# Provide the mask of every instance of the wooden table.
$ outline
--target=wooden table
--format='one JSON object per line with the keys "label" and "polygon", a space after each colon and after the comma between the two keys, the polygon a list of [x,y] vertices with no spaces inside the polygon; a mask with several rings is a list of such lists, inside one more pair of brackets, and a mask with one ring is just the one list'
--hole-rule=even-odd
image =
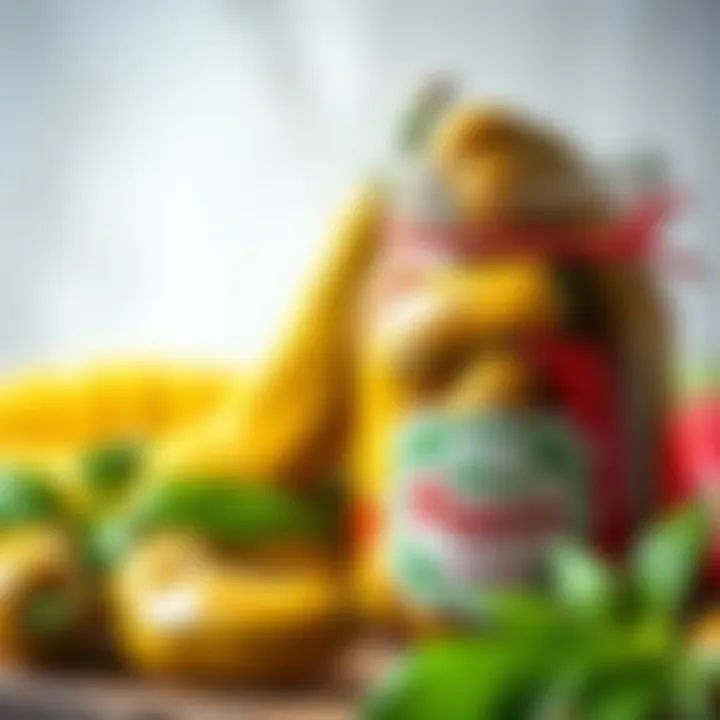
{"label": "wooden table", "polygon": [[78,671],[34,673],[5,670],[0,672],[0,719],[5,720],[350,720],[356,716],[355,708],[369,677],[374,676],[391,657],[391,651],[383,647],[368,645],[355,648],[342,661],[324,684],[311,690],[252,692],[237,690],[192,689],[125,677],[118,673]]}

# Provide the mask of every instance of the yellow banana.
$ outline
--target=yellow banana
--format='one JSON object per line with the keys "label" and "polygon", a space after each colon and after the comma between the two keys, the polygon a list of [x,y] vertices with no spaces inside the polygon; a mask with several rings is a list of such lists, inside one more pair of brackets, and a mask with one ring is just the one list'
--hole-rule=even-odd
{"label": "yellow banana", "polygon": [[343,423],[350,397],[348,372],[354,345],[354,310],[360,287],[375,256],[382,217],[382,199],[376,189],[365,187],[335,223],[329,254],[322,259],[320,271],[311,280],[300,307],[287,330],[252,384],[241,407],[238,426],[240,443],[238,450],[241,467],[250,474],[273,477],[318,476],[328,471],[337,460],[337,454],[330,442],[336,425]]}
{"label": "yellow banana", "polygon": [[17,529],[7,529],[0,533],[0,570],[2,574],[2,584],[0,588],[0,661],[17,664],[47,660],[68,648],[76,637],[83,617],[84,597],[80,571],[70,539],[59,528],[34,525]]}
{"label": "yellow banana", "polygon": [[120,436],[139,435],[155,437],[169,433],[212,414],[227,399],[242,391],[242,381],[238,373],[214,366],[134,361],[95,364],[77,369],[36,371],[5,379],[0,384],[0,454],[25,454],[26,450],[46,454],[104,441]]}
{"label": "yellow banana", "polygon": [[533,394],[533,377],[527,363],[515,353],[496,351],[490,355],[481,354],[460,376],[452,386],[443,406],[452,412],[474,412],[481,408],[519,409],[530,407]]}
{"label": "yellow banana", "polygon": [[41,445],[59,445],[74,439],[77,433],[76,399],[74,386],[62,374],[39,371],[33,371],[9,378],[0,385],[0,445],[15,446],[36,444]]}
{"label": "yellow banana", "polygon": [[285,679],[300,680],[322,672],[339,646],[342,611],[342,586],[328,567],[279,563],[257,567],[240,557],[220,560],[214,550],[199,539],[178,534],[156,536],[134,551],[130,558],[120,566],[112,584],[116,608],[117,632],[121,652],[133,667],[144,674],[215,681],[279,681]]}
{"label": "yellow banana", "polygon": [[339,444],[343,436],[351,397],[350,378],[355,337],[355,301],[375,254],[382,218],[383,195],[374,186],[364,186],[351,199],[333,225],[329,250],[321,259],[319,268],[311,279],[290,324],[246,388],[240,401],[228,404],[194,440],[190,437],[188,443],[172,442],[172,448],[160,448],[151,472],[161,474],[200,471],[206,464],[211,471],[221,465],[229,474],[252,478],[303,479],[321,477],[339,462]]}

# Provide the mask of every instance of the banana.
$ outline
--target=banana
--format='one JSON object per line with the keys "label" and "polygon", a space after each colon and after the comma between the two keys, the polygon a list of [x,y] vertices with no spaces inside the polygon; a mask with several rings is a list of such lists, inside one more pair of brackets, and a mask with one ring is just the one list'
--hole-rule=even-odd
{"label": "banana", "polygon": [[242,392],[242,379],[237,372],[212,366],[132,361],[117,361],[64,370],[38,370],[7,378],[0,383],[0,453],[4,456],[20,454],[50,454],[123,436],[136,435],[156,437],[168,434],[210,415],[228,398]]}
{"label": "banana", "polygon": [[300,309],[292,320],[289,328],[256,377],[242,404],[238,425],[240,445],[238,450],[243,470],[248,473],[268,477],[319,477],[329,471],[337,460],[337,438],[332,437],[338,424],[342,424],[349,400],[348,364],[354,347],[354,307],[360,287],[375,256],[382,215],[382,199],[375,188],[365,186],[336,220],[329,254],[322,260],[319,273],[311,280]]}
{"label": "banana", "polygon": [[45,446],[62,444],[75,439],[78,432],[77,400],[74,385],[59,373],[36,370],[9,377],[0,386],[0,445],[5,447],[39,445]]}
{"label": "banana", "polygon": [[532,260],[504,260],[466,269],[442,268],[430,272],[413,288],[384,311],[385,318],[377,325],[370,351],[374,357],[387,359],[410,357],[415,362],[459,346],[465,342],[500,333],[509,335],[514,332],[529,328],[551,327],[562,311],[552,272],[546,263]]}
{"label": "banana", "polygon": [[120,566],[112,584],[119,644],[122,654],[133,667],[143,674],[196,680],[261,682],[305,679],[322,671],[339,647],[342,612],[342,586],[330,568],[282,563],[255,565],[242,557],[220,560],[211,547],[196,538],[175,534],[158,535],[133,552],[132,556]]}
{"label": "banana", "polygon": [[521,409],[531,406],[533,391],[532,375],[526,363],[515,354],[496,351],[492,356],[481,355],[461,375],[450,389],[444,405],[449,411],[459,413],[471,413],[481,408]]}
{"label": "banana", "polygon": [[241,398],[226,405],[207,427],[198,429],[197,439],[186,442],[171,441],[171,447],[160,447],[149,473],[165,475],[191,472],[216,471],[220,465],[229,475],[297,481],[322,478],[339,463],[339,449],[344,439],[346,417],[350,403],[350,376],[355,339],[355,302],[375,255],[382,220],[383,194],[373,185],[364,185],[352,197],[333,224],[329,248],[303,294],[298,309],[254,377],[248,382]]}
{"label": "banana", "polygon": [[460,105],[449,111],[437,128],[431,141],[431,154],[453,194],[465,221],[480,224],[557,221],[564,225],[573,222],[583,223],[599,218],[604,210],[595,189],[579,166],[574,148],[545,124],[519,115],[507,109],[468,105]]}
{"label": "banana", "polygon": [[4,529],[0,536],[0,661],[17,665],[46,660],[72,645],[80,626],[83,615],[84,592],[80,571],[71,542],[63,531],[51,525],[33,525],[16,529]]}

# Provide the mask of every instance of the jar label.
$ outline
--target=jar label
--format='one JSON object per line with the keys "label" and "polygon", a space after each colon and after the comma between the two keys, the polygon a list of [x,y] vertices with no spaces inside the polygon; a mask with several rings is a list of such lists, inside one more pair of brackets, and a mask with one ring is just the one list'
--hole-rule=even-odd
{"label": "jar label", "polygon": [[536,573],[548,544],[564,534],[580,535],[588,532],[588,460],[584,445],[572,427],[559,416],[539,413],[513,414],[487,411],[469,416],[427,414],[416,417],[401,431],[397,448],[397,471],[391,500],[388,535],[391,565],[397,584],[409,601],[447,611],[472,606],[482,590],[528,583]]}

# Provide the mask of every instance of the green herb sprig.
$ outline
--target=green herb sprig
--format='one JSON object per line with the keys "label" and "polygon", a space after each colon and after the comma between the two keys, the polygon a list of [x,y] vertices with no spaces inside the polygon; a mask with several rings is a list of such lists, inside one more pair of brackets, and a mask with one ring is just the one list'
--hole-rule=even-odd
{"label": "green herb sprig", "polygon": [[710,517],[708,507],[697,502],[649,528],[637,542],[624,566],[618,570],[579,544],[558,545],[549,556],[549,589],[523,592],[493,593],[480,599],[482,612],[491,624],[481,633],[424,643],[410,650],[367,696],[363,716],[368,720],[587,720],[655,720],[666,717],[681,720],[711,720],[717,716],[710,702],[711,689],[718,680],[718,663],[699,662],[685,638],[683,616],[709,540]]}

